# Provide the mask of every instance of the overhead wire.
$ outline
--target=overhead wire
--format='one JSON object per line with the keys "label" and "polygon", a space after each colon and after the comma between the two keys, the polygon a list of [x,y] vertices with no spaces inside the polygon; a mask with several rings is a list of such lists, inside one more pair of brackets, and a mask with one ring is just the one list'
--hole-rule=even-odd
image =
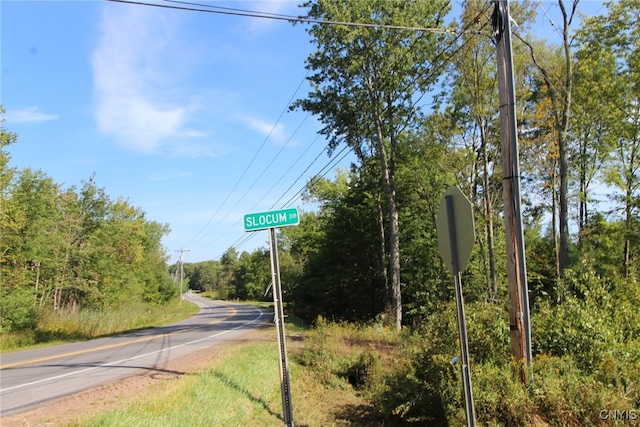
{"label": "overhead wire", "polygon": [[[481,16],[490,8],[488,7],[478,13],[476,17],[469,22],[461,31],[455,33],[456,37],[443,49],[442,48],[431,62],[433,64],[439,61],[444,55],[464,34],[468,33],[471,26],[478,22]],[[310,184],[327,174],[330,169],[324,170],[334,161],[333,159],[328,163],[288,200],[282,204],[283,208],[289,206],[302,196],[303,192],[307,189]],[[445,65],[476,36],[478,32],[485,28],[489,21],[486,21],[479,30],[473,32],[471,37],[458,47],[443,61],[433,68],[428,78],[434,77],[438,71]],[[255,233],[247,233],[235,241],[231,246],[237,249],[252,239]],[[280,200],[285,196],[315,161],[303,172],[276,202],[272,205],[270,209],[275,208]],[[337,164],[354,150],[351,149],[334,163]],[[346,146],[334,157],[337,158],[346,151],[350,147]],[[413,104],[415,106],[424,95],[423,93]],[[231,230],[233,226],[228,230],[224,234]],[[322,152],[315,158],[317,159]]]}
{"label": "overhead wire", "polygon": [[[346,157],[346,155],[336,160],[337,157],[349,147],[345,146],[342,151],[335,156],[316,173],[310,180],[311,181],[315,179],[322,174],[321,176],[325,176],[328,172],[327,168],[331,167],[332,163],[336,165]],[[321,154],[325,152],[327,147],[325,146],[319,154],[305,170],[298,177],[294,182],[273,205],[269,208],[270,210],[275,208],[280,200],[286,195],[295,184],[317,160]],[[241,222],[241,218],[240,218],[214,240],[198,248],[199,250],[209,246],[217,241],[237,226],[238,223]],[[302,188],[295,193],[282,207],[288,206],[298,199],[307,187],[307,182]],[[241,238],[240,238],[231,246],[235,246]],[[257,202],[250,210],[255,208],[259,202]],[[316,140],[320,137],[318,136]]]}
{"label": "overhead wire", "polygon": [[[353,148],[347,145],[346,144],[343,148],[335,157],[337,160],[334,161],[333,159],[329,162],[315,175],[295,194],[288,200],[281,205],[283,208],[289,206],[296,200],[301,197],[302,193],[308,188],[310,184],[325,176],[328,172],[345,158],[349,154],[353,151]],[[344,152],[349,149],[342,157],[338,158]],[[272,207],[273,208],[277,207],[275,203]],[[335,163],[332,166],[331,163]]]}
{"label": "overhead wire", "polygon": [[[250,185],[242,196],[241,195],[233,206],[232,206],[224,217],[220,219],[220,223],[226,219],[233,211],[245,198],[248,194],[259,181],[287,146],[289,142],[290,142],[309,116],[308,114],[298,127],[287,141],[281,148]],[[218,235],[217,238],[210,242],[200,247],[201,248],[207,247],[214,243],[226,234],[230,230],[228,230]],[[274,183],[271,187],[263,196],[260,201],[278,184]],[[304,151],[303,156],[307,151],[310,147]],[[260,202],[258,201],[254,207]],[[209,232],[203,237],[211,233]],[[281,177],[278,182],[283,178]],[[298,159],[302,157],[301,155]],[[296,160],[294,164],[298,161]],[[293,167],[293,165],[289,168]]]}
{"label": "overhead wire", "polygon": [[[450,30],[439,28],[413,27],[408,26],[388,25],[368,23],[361,23],[342,21],[322,20],[297,16],[292,16],[238,9],[230,8],[225,8],[217,6],[198,3],[182,2],[175,0],[161,0],[168,3],[181,4],[185,4],[182,6],[176,6],[172,4],[165,4],[134,0],[104,0],[112,2],[179,10],[218,14],[248,17],[281,20],[292,22],[311,23],[333,25],[340,25],[357,27],[380,28],[413,31],[423,31],[439,33],[445,33]],[[191,4],[195,7],[186,7]]]}
{"label": "overhead wire", "polygon": [[[295,194],[286,202],[281,205],[282,208],[292,205],[295,201],[301,197],[303,193],[308,187],[312,183],[327,175],[331,170],[331,163],[335,166],[343,160],[350,154],[353,148],[346,146],[336,155],[316,174]],[[251,233],[245,233],[229,246],[237,250],[258,234],[253,232]],[[270,209],[277,207],[277,203],[272,205]],[[220,258],[223,254],[219,254],[216,258]],[[341,153],[343,157],[339,157]]]}
{"label": "overhead wire", "polygon": [[249,170],[264,147],[284,115],[288,110],[293,100],[300,89],[307,79],[308,71],[298,85],[292,95],[289,99],[285,108],[281,112],[276,121],[247,165],[233,186],[217,209],[202,228],[184,247],[197,243],[209,234],[215,229],[215,225],[206,233],[203,236],[202,234],[227,202]]}
{"label": "overhead wire", "polygon": [[[432,63],[444,54],[448,48],[460,38],[478,18],[474,19],[463,31],[457,32],[448,29],[440,28],[417,27],[348,22],[307,18],[230,8],[176,0],[163,0],[166,4],[129,0],[105,0],[112,2],[190,11],[260,18],[328,25],[339,25],[385,29],[417,31],[456,35],[454,41],[446,48],[441,50]],[[306,76],[299,85],[287,106],[280,115],[277,121],[239,178],[218,208],[205,225],[189,242],[186,246],[200,241],[215,229],[215,224],[206,234],[202,234],[229,199],[261,151],[282,117],[285,111],[287,111],[291,101],[308,76]],[[309,184],[314,180],[324,176],[328,173],[330,169],[321,174],[316,174],[282,206],[288,206],[300,197]],[[318,155],[316,158],[273,205],[274,207],[284,197],[317,159]],[[448,59],[438,66],[437,71],[466,45],[467,41],[450,55]],[[350,147],[346,145],[341,152],[322,168],[321,172],[325,169]],[[249,233],[236,241],[242,244],[251,239],[255,233]],[[354,149],[351,149],[335,162],[336,164],[343,160]],[[257,181],[257,179],[244,194],[246,195]],[[264,174],[266,170],[275,160],[274,158],[260,176]],[[421,99],[423,95],[414,102],[414,106]]]}

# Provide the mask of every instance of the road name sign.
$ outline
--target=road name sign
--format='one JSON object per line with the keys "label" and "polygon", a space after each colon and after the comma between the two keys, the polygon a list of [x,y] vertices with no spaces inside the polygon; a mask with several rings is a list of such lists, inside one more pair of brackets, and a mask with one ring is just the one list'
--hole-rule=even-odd
{"label": "road name sign", "polygon": [[244,217],[244,231],[253,231],[272,228],[299,225],[299,216],[297,208],[290,208],[281,210],[266,212],[246,214]]}

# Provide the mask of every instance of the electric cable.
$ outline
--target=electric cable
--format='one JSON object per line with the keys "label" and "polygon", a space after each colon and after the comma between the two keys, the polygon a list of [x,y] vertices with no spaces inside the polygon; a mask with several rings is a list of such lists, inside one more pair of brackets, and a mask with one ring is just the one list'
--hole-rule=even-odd
{"label": "electric cable", "polygon": [[[360,23],[339,21],[321,20],[310,18],[282,15],[251,11],[245,11],[241,9],[224,8],[210,5],[184,2],[185,6],[176,6],[168,4],[162,4],[131,0],[105,0],[112,2],[129,4],[170,9],[237,16],[268,19],[281,20],[292,22],[311,23],[330,25],[340,25],[357,27],[380,28],[413,31],[423,31],[437,33],[446,33],[450,30],[439,28],[414,27],[364,23]],[[187,4],[197,5],[197,7],[186,7]],[[172,3],[178,3],[176,0]]]}
{"label": "electric cable", "polygon": [[271,136],[277,126],[288,109],[296,95],[306,80],[308,75],[308,71],[299,84],[287,103],[287,106],[283,109],[275,123],[241,174],[216,211],[211,216],[202,228],[185,246],[185,247],[196,243],[209,234],[215,229],[215,224],[204,236],[200,237],[205,230],[227,202],[251,167]]}

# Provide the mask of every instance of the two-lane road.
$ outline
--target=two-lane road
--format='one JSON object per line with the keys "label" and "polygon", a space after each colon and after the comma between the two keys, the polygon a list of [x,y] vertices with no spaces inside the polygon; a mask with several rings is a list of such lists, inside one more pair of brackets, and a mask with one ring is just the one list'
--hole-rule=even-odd
{"label": "two-lane road", "polygon": [[184,295],[201,308],[199,313],[187,320],[168,326],[82,342],[1,355],[0,360],[0,416],[6,416],[32,409],[49,401],[109,382],[143,370],[162,370],[166,363],[195,351],[207,348],[221,342],[235,339],[247,331],[260,327],[272,319],[272,314],[254,307],[226,302],[212,301],[193,295]]}

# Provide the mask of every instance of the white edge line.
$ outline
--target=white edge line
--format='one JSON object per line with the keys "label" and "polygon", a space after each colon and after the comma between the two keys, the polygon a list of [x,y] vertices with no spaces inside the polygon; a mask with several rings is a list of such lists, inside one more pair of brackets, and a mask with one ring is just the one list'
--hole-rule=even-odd
{"label": "white edge line", "polygon": [[98,369],[138,359],[144,357],[183,347],[223,335],[251,324],[262,318],[267,313],[259,309],[252,307],[252,308],[260,313],[260,315],[251,321],[235,327],[231,329],[220,332],[192,341],[162,349],[120,360],[103,364],[89,368],[39,380],[2,389],[0,389],[0,393],[11,391],[17,389],[35,385],[59,379],[70,376],[77,375],[92,371]]}

